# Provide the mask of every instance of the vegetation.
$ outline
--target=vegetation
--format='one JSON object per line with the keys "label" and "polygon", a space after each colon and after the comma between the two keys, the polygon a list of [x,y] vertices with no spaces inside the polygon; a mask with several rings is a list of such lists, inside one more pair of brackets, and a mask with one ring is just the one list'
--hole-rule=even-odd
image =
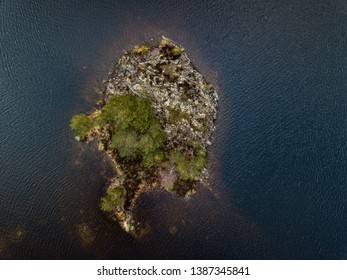
{"label": "vegetation", "polygon": [[[140,99],[130,94],[112,96],[95,120],[84,114],[80,114],[73,116],[70,125],[76,136],[81,139],[85,138],[94,125],[106,126],[110,133],[111,137],[111,148],[115,149],[120,157],[129,160],[139,160],[146,167],[151,167],[164,161],[167,166],[172,166],[176,172],[171,173],[161,176],[164,178],[168,177],[164,183],[166,190],[173,190],[176,176],[185,181],[193,181],[198,179],[206,163],[206,151],[197,140],[193,141],[190,145],[194,148],[194,156],[188,156],[180,151],[172,151],[164,154],[164,143],[166,139],[166,134],[162,131],[160,123],[155,117],[152,111],[149,101],[145,99]],[[119,207],[123,207],[127,200],[127,195],[125,187],[117,187],[108,190],[105,196],[101,198],[101,202],[100,206],[103,211],[111,211],[115,210]],[[173,108],[168,108],[170,114],[169,121],[175,123],[183,119],[189,121],[190,117],[187,113],[181,112]]]}
{"label": "vegetation", "polygon": [[135,46],[133,50],[133,54],[134,53],[138,55],[141,55],[146,53],[151,49],[148,46],[142,45],[139,47],[140,46]]}
{"label": "vegetation", "polygon": [[164,39],[161,39],[160,43],[160,47],[161,45],[162,47],[168,45],[170,42],[171,41],[166,38],[162,38]]}
{"label": "vegetation", "polygon": [[175,169],[178,173],[180,178],[183,180],[191,181],[196,180],[199,176],[206,163],[206,157],[204,154],[200,154],[191,158],[189,158],[179,151],[175,151],[170,154],[170,160],[171,164],[176,164],[176,168]]}
{"label": "vegetation", "polygon": [[213,85],[211,83],[207,83],[205,86],[205,89],[209,90],[212,89]]}
{"label": "vegetation", "polygon": [[120,157],[129,159],[131,160],[140,157],[145,166],[150,167],[162,161],[164,157],[163,147],[166,136],[162,130],[159,122],[154,116],[150,105],[148,101],[139,99],[129,94],[124,95],[115,95],[110,100],[103,108],[102,112],[97,119],[97,123],[102,124],[110,124],[114,131],[112,135],[112,147],[117,150]]}
{"label": "vegetation", "polygon": [[137,153],[137,149],[138,135],[133,129],[129,128],[128,129],[120,130],[116,130],[112,137],[112,147],[116,149],[121,157],[126,158],[133,159],[136,157]]}
{"label": "vegetation", "polygon": [[181,57],[182,49],[176,46],[171,49],[171,54],[174,58],[178,58],[180,55]]}
{"label": "vegetation", "polygon": [[[140,159],[145,167],[150,167],[162,162],[166,158],[171,164],[175,164],[175,169],[181,179],[191,181],[196,180],[199,176],[206,162],[206,153],[205,149],[200,147],[198,143],[192,143],[195,148],[195,157],[188,157],[178,151],[171,152],[167,157],[163,151],[166,135],[162,130],[159,122],[154,116],[149,102],[146,100],[139,99],[129,94],[124,95],[114,95],[103,108],[101,114],[96,118],[95,122],[86,115],[82,114],[75,115],[72,119],[70,126],[74,131],[76,136],[82,139],[86,136],[89,130],[96,124],[101,125],[109,125],[111,134],[111,147],[115,149],[120,157],[130,160]],[[189,120],[189,115],[173,108],[169,108],[170,116],[170,122],[175,123],[183,119]],[[102,200],[102,208],[109,209],[114,203],[115,198],[113,194],[109,194]]]}
{"label": "vegetation", "polygon": [[73,116],[70,123],[70,126],[74,132],[75,136],[81,139],[85,138],[85,137],[89,131],[94,125],[94,122],[85,114],[79,114],[74,116]]}
{"label": "vegetation", "polygon": [[126,192],[125,188],[121,187],[118,187],[108,190],[106,196],[102,197],[100,206],[102,211],[111,211],[115,210],[119,206],[123,207],[126,201]]}
{"label": "vegetation", "polygon": [[[112,160],[115,174],[103,196],[99,201],[100,208],[119,220],[122,227],[127,231],[135,235],[142,230],[138,225],[132,212],[141,194],[145,192],[156,188],[174,192],[178,195],[189,196],[195,189],[197,180],[202,179],[202,172],[206,164],[206,152],[207,140],[213,128],[213,118],[216,111],[213,87],[211,83],[206,83],[189,61],[183,61],[186,56],[185,51],[170,40],[163,37],[159,47],[141,45],[135,46],[132,50],[123,52],[118,64],[114,66],[109,78],[101,81],[103,99],[97,102],[93,113],[89,115],[79,114],[72,117],[70,125],[75,134],[77,140],[88,141],[95,136],[99,149],[105,150],[104,154]],[[89,236],[87,225],[80,224],[79,231],[83,236]]]}

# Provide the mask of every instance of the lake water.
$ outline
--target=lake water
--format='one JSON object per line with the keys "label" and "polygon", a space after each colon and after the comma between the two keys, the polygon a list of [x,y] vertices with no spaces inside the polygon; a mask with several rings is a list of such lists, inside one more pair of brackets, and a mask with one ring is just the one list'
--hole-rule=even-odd
{"label": "lake water", "polygon": [[[255,0],[215,1],[120,1],[2,0],[0,7],[0,258],[5,259],[272,259],[347,259],[347,5],[345,0],[314,0],[271,1]],[[111,171],[102,154],[92,145],[84,145],[74,140],[68,125],[72,114],[91,111],[110,67],[123,50],[152,39],[159,40],[161,35],[168,36],[184,47],[197,67],[219,89],[221,100],[216,132],[210,154],[210,169],[213,176],[210,186],[200,188],[198,194],[188,201],[160,192],[143,196],[139,204],[139,213],[151,226],[151,235],[137,241],[125,233],[99,210],[98,201],[106,186],[106,177]]]}

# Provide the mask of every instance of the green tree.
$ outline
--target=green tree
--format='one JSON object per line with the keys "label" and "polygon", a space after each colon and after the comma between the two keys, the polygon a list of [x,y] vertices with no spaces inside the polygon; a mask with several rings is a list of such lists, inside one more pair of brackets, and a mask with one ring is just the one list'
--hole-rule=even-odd
{"label": "green tree", "polygon": [[151,107],[148,101],[139,99],[129,94],[123,95],[114,95],[104,107],[103,107],[101,115],[97,119],[98,123],[103,124],[108,123],[115,126],[116,129],[125,129],[131,126],[137,133],[143,133],[148,130],[151,124],[154,120],[154,118]]}
{"label": "green tree", "polygon": [[123,207],[126,201],[126,190],[122,187],[117,187],[108,191],[107,192],[106,196],[102,197],[101,200],[100,206],[102,211],[111,211],[115,210],[119,206]]}
{"label": "green tree", "polygon": [[191,181],[196,180],[200,176],[201,172],[204,167],[206,163],[206,157],[201,155],[190,158],[189,158],[179,151],[175,151],[170,154],[170,160],[171,164],[176,164],[176,168],[175,169],[178,173],[180,178],[183,180]]}
{"label": "green tree", "polygon": [[147,133],[142,136],[139,140],[138,145],[139,152],[143,158],[143,162],[145,166],[150,167],[164,160],[164,153],[162,149],[166,138],[166,135],[161,129],[159,122],[156,119],[152,124]]}
{"label": "green tree", "polygon": [[162,130],[159,122],[155,117],[149,102],[146,100],[139,99],[129,94],[124,95],[116,95],[111,98],[108,103],[104,106],[100,115],[97,119],[97,122],[101,125],[107,124],[111,125],[113,133],[112,138],[112,147],[117,150],[119,155],[124,158],[133,159],[137,157],[141,158],[144,165],[150,167],[160,162],[164,159],[163,146],[167,135]]}
{"label": "green tree", "polygon": [[152,167],[154,165],[163,161],[165,156],[163,150],[159,149],[158,149],[154,151],[154,152],[143,155],[143,162],[144,166],[148,167]]}
{"label": "green tree", "polygon": [[133,129],[130,128],[123,130],[118,130],[113,134],[112,139],[112,147],[116,149],[121,157],[125,157],[131,159],[135,158],[138,153],[137,149],[138,137],[137,133],[133,130]]}
{"label": "green tree", "polygon": [[76,136],[82,139],[83,138],[86,136],[90,129],[94,126],[94,122],[85,114],[80,114],[73,116],[70,123],[70,126],[74,132],[75,136]]}

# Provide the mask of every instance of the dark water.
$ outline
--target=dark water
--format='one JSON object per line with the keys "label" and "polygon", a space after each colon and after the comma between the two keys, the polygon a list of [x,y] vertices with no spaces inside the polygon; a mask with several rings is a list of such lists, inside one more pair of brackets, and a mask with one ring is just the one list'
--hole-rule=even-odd
{"label": "dark water", "polygon": [[[2,0],[0,6],[0,259],[108,258],[117,259],[175,258],[248,259],[343,259],[347,258],[347,35],[347,5],[345,0],[241,1],[58,1],[19,1]],[[141,216],[152,225],[152,234],[144,240],[134,240],[106,218],[98,209],[98,200],[106,184],[105,176],[109,171],[102,154],[92,145],[82,145],[74,140],[67,123],[73,114],[92,110],[97,94],[113,60],[121,51],[151,38],[157,40],[162,33],[183,45],[197,66],[221,91],[220,111],[213,148],[210,152],[213,181],[210,187],[200,189],[199,194],[189,201],[176,199],[167,194],[157,193],[143,197],[140,203]]]}

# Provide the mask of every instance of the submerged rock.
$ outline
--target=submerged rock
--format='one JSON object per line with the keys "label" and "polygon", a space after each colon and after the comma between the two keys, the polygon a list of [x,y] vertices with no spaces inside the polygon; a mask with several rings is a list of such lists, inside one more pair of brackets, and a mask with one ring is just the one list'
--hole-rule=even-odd
{"label": "submerged rock", "polygon": [[[78,139],[88,141],[96,136],[99,149],[105,150],[114,163],[117,175],[110,180],[110,184],[106,195],[102,200],[101,206],[103,210],[110,212],[123,228],[136,237],[150,230],[141,228],[132,214],[140,193],[158,188],[175,193],[181,196],[189,196],[195,192],[196,183],[207,177],[206,162],[206,149],[211,143],[211,135],[215,128],[214,123],[217,113],[218,95],[214,88],[194,67],[184,49],[178,46],[168,38],[163,37],[159,45],[154,47],[142,46],[137,46],[131,51],[125,51],[113,68],[108,79],[103,81],[105,88],[103,99],[97,103],[96,110],[87,116],[93,123],[92,127],[86,134],[84,130],[89,129],[90,122],[85,120],[85,116],[78,117],[85,122],[80,124],[73,118],[71,125]],[[120,101],[124,106],[119,108]],[[146,109],[148,104],[150,112]]]}

